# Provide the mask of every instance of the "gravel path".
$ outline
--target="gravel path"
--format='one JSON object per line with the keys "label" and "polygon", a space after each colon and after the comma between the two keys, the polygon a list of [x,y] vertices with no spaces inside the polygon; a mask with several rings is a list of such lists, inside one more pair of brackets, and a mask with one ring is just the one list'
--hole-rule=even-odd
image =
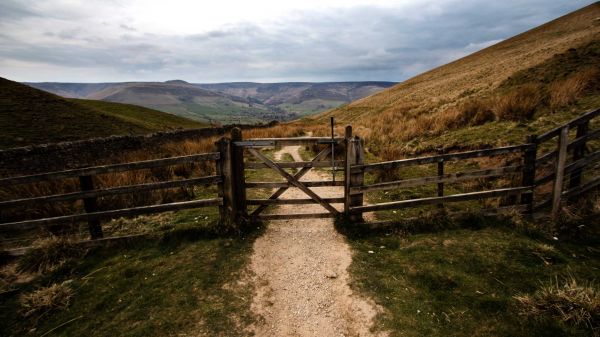
{"label": "gravel path", "polygon": [[[334,228],[332,219],[304,219],[300,220],[272,221],[268,224],[264,235],[255,242],[251,265],[254,274],[257,293],[253,300],[252,309],[261,318],[254,328],[255,336],[379,336],[369,331],[377,309],[372,302],[353,293],[348,284],[349,278],[347,270],[352,260],[352,256],[350,248],[343,238]],[[284,205],[276,209],[274,214],[324,212],[320,205]],[[343,195],[343,187],[321,187],[312,189],[321,197],[334,197]],[[301,161],[299,146],[288,146],[275,153],[276,160],[280,160],[283,153],[290,153],[296,161]],[[283,194],[281,198],[308,198],[303,192],[296,188],[291,188]],[[332,178],[322,173],[311,170],[302,180],[327,180]],[[334,205],[339,209],[344,205]]]}

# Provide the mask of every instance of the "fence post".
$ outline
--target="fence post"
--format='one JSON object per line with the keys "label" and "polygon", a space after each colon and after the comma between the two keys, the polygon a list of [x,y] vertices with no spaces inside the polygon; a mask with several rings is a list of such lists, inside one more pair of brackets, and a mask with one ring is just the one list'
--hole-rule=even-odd
{"label": "fence post", "polygon": [[222,205],[219,206],[220,217],[221,223],[231,223],[235,220],[234,216],[235,212],[233,201],[234,200],[233,196],[231,166],[231,152],[230,148],[231,144],[228,138],[222,137],[215,143],[220,154],[220,158],[216,163],[216,174],[221,177],[221,181],[218,185],[218,196],[223,200]]}
{"label": "fence post", "polygon": [[[362,144],[362,141],[359,137],[355,136],[349,141],[348,160],[353,165],[359,165],[364,163],[364,156]],[[355,173],[350,170],[348,191],[352,187],[356,187],[363,186],[364,180],[364,171],[360,170]],[[360,194],[349,195],[348,206],[349,211],[351,207],[363,205],[363,193]],[[350,213],[348,218],[350,222],[359,222],[363,221],[362,213]]]}
{"label": "fence post", "polygon": [[232,199],[234,220],[236,224],[241,225],[241,221],[246,218],[246,200],[244,160],[244,150],[242,146],[236,146],[234,142],[243,140],[242,132],[240,128],[235,127],[231,131],[231,142],[230,146],[231,160],[231,179],[233,195]]}
{"label": "fence post", "polygon": [[[583,168],[579,168],[572,171],[570,175],[569,190],[580,186],[582,173]],[[585,154],[586,142],[585,139],[581,144],[576,146],[573,150],[573,160],[574,162],[583,158]],[[589,124],[589,120],[584,123],[577,126],[576,139],[587,135],[588,131]]]}
{"label": "fence post", "polygon": [[563,187],[564,175],[564,171],[566,162],[567,154],[568,136],[569,128],[567,124],[566,126],[562,128],[559,138],[558,147],[558,157],[556,166],[555,177],[552,196],[552,215],[555,219],[557,217],[560,211],[560,206]]}
{"label": "fence post", "polygon": [[[437,176],[441,178],[444,174],[444,161],[443,159],[437,162]],[[443,197],[444,195],[444,183],[438,183],[437,186],[437,196],[439,197]],[[444,207],[443,203],[441,203],[437,204],[438,208],[443,209]],[[443,149],[442,149],[438,151],[438,154],[442,154],[444,153]]]}
{"label": "fence post", "polygon": [[[102,228],[99,219],[95,218],[89,218],[88,223],[90,235],[92,240],[102,238],[103,236]],[[80,183],[80,189],[83,191],[87,191],[94,190],[94,186],[92,176],[88,175],[79,177]],[[94,196],[89,198],[83,198],[85,213],[92,213],[97,211],[97,200]]]}
{"label": "fence post", "polygon": [[349,216],[350,198],[350,166],[355,163],[353,158],[355,158],[354,151],[351,144],[352,140],[352,125],[347,125],[345,129],[344,144],[345,142],[345,160],[344,183],[344,214],[347,218]]}
{"label": "fence post", "polygon": [[537,144],[537,135],[529,135],[526,139],[526,143],[530,144],[523,153],[523,161],[522,182],[522,186],[531,186],[532,188],[531,193],[527,193],[521,194],[521,205],[527,205],[527,214],[532,214],[534,205],[535,182],[536,170]]}

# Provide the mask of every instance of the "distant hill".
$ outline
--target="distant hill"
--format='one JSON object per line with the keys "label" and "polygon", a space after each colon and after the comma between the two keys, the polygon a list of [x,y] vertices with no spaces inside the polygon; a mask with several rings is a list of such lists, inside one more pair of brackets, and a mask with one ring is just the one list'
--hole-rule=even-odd
{"label": "distant hill", "polygon": [[65,97],[84,98],[140,105],[205,122],[236,123],[249,123],[266,122],[274,120],[285,121],[335,108],[352,101],[375,93],[393,85],[393,82],[342,82],[320,83],[253,83],[247,82],[207,84],[191,84],[181,80],[172,80],[164,82],[89,83],[26,83],[29,85]]}
{"label": "distant hill", "polygon": [[371,95],[396,84],[395,82],[331,82],[319,83],[297,82],[275,83],[232,82],[234,83],[194,84],[202,88],[244,98],[255,100],[269,106],[275,107],[304,116],[328,110],[361,98]]}
{"label": "distant hill", "polygon": [[142,134],[160,131],[205,127],[205,124],[139,106],[98,101],[75,99],[68,99],[9,80],[0,77],[0,148],[5,148],[63,141],[68,141],[113,135],[134,134]]}
{"label": "distant hill", "polygon": [[383,158],[397,158],[400,154],[428,151],[438,148],[476,147],[523,141],[526,134],[540,133],[586,110],[600,106],[600,2],[586,7],[460,59],[426,72],[373,95],[325,113],[307,118],[311,124],[322,125],[331,115],[343,123],[352,123],[359,134],[366,138],[369,150]]}

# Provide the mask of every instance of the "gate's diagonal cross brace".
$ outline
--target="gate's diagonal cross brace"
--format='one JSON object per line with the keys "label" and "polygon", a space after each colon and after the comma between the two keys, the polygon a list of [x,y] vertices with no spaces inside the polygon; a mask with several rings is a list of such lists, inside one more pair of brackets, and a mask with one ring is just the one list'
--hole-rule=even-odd
{"label": "gate's diagonal cross brace", "polygon": [[[331,152],[331,148],[326,148],[320,152],[311,162],[312,163],[320,161],[328,156]],[[304,167],[295,174],[294,173],[293,177],[298,180],[310,171],[312,167]],[[268,198],[271,199],[276,199],[284,193],[289,187],[281,187]],[[269,206],[267,205],[261,205],[251,213],[251,216],[257,216]]]}
{"label": "gate's diagonal cross brace", "polygon": [[255,149],[249,148],[248,151],[258,159],[262,160],[265,164],[279,173],[288,180],[288,182],[301,190],[331,213],[334,214],[338,214],[338,211],[328,203],[323,200],[315,193],[298,180],[261,153]]}

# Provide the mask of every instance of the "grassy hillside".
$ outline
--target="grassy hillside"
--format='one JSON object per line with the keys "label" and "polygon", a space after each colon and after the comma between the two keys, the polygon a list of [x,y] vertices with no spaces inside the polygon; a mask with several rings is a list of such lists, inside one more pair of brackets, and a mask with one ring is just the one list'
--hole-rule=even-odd
{"label": "grassy hillside", "polygon": [[391,82],[333,82],[315,83],[303,82],[269,83],[235,82],[233,83],[199,84],[194,84],[202,88],[248,99],[262,103],[266,105],[302,116],[310,115],[331,109],[378,92],[395,84]]}
{"label": "grassy hillside", "polygon": [[229,124],[242,122],[250,124],[280,120],[289,120],[297,117],[294,113],[290,113],[276,107],[269,107],[256,100],[204,89],[181,80],[163,82],[92,83],[29,83],[34,87],[66,97],[73,97],[136,105],[158,110],[205,123],[216,123]]}
{"label": "grassy hillside", "polygon": [[158,131],[176,129],[185,129],[206,127],[207,124],[178,116],[132,104],[126,104],[94,100],[70,99],[69,100],[89,109],[101,113],[113,116],[127,122],[135,124],[149,130],[154,130]]}
{"label": "grassy hillside", "polygon": [[335,82],[317,83],[301,82],[279,83],[263,83],[243,82],[204,84],[191,84],[181,80],[173,80],[164,82],[85,83],[58,83],[54,82],[26,83],[32,86],[64,97],[102,100],[140,105],[202,121],[215,121],[223,123],[249,123],[266,122],[274,120],[284,121],[325,111],[378,92],[396,83],[390,82]]}
{"label": "grassy hillside", "polygon": [[359,134],[366,138],[369,149],[378,156],[389,159],[408,153],[427,151],[435,147],[473,147],[485,144],[496,145],[509,135],[508,141],[522,141],[525,133],[545,130],[583,110],[597,105],[599,64],[597,55],[600,36],[600,4],[596,3],[587,7],[468,56],[415,77],[374,95],[312,118],[308,124],[323,124],[330,115],[343,123],[352,123]]}
{"label": "grassy hillside", "polygon": [[135,106],[82,100],[67,99],[15,82],[0,77],[0,144],[0,148],[5,148],[53,142],[65,141],[125,134],[141,134],[180,128],[196,128],[206,126],[204,124],[152,110]]}

